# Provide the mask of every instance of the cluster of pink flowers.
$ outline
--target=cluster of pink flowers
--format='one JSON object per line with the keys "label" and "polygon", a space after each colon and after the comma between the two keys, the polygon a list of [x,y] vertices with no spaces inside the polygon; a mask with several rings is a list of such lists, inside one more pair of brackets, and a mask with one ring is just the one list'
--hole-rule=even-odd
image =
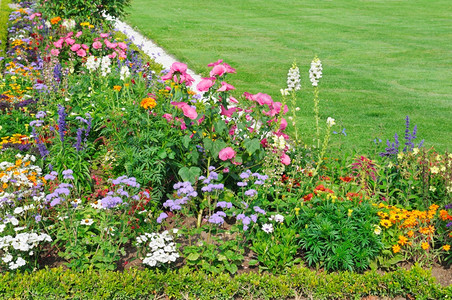
{"label": "cluster of pink flowers", "polygon": [[[52,56],[58,56],[61,52],[67,48],[78,56],[81,57],[85,57],[89,52],[89,46],[83,43],[77,43],[76,39],[78,39],[84,32],[80,31],[74,35],[74,32],[69,32],[66,36],[62,37],[57,41],[53,43],[54,48],[50,50]],[[128,47],[124,42],[115,43],[108,40],[109,34],[105,33],[101,33],[99,37],[95,38],[91,46],[92,46],[93,51],[103,51],[104,45],[107,50],[112,52],[107,56],[112,59],[116,58],[117,56],[121,59],[126,58],[126,52]],[[89,53],[92,54],[97,54],[95,53]]]}
{"label": "cluster of pink flowers", "polygon": [[193,84],[194,80],[187,72],[187,65],[183,63],[177,62],[176,62],[172,64],[172,65],[169,72],[160,79],[163,80],[168,80],[172,79],[175,83],[179,84],[180,83],[185,83],[186,86],[190,86]]}

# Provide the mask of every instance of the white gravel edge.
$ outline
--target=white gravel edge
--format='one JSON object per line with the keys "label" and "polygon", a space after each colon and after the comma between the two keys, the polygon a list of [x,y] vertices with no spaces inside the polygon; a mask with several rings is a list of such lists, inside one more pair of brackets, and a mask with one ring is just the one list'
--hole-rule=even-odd
{"label": "white gravel edge", "polygon": [[[164,49],[158,46],[151,40],[145,37],[141,34],[132,28],[131,26],[124,22],[116,19],[115,24],[115,29],[123,33],[136,45],[142,49],[145,54],[152,58],[158,63],[162,65],[165,69],[169,69],[174,62],[179,62],[175,58],[166,53]],[[193,77],[195,81],[191,87],[195,87],[201,80],[201,76],[195,73],[191,69],[187,69],[187,73]]]}

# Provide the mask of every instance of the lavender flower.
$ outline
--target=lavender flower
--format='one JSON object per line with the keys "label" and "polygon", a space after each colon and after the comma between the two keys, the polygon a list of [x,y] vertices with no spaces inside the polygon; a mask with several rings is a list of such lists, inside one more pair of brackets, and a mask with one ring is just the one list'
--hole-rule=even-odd
{"label": "lavender flower", "polygon": [[58,122],[58,126],[59,126],[58,130],[60,137],[61,142],[63,143],[64,141],[64,134],[66,127],[66,119],[67,115],[65,112],[65,107],[59,104],[58,105],[58,116],[59,114]]}
{"label": "lavender flower", "polygon": [[247,186],[247,182],[237,182],[237,186],[242,187]]}
{"label": "lavender flower", "polygon": [[159,216],[156,221],[157,221],[157,223],[161,224],[162,221],[168,217],[168,215],[166,213],[162,212]]}
{"label": "lavender flower", "polygon": [[226,215],[223,211],[219,211],[213,214],[213,215],[209,217],[208,222],[214,224],[220,224],[220,225],[224,223],[224,217],[226,217]]}
{"label": "lavender flower", "polygon": [[119,197],[118,197],[107,196],[102,199],[101,200],[102,207],[109,209],[113,208],[122,203],[123,203],[122,199]]}
{"label": "lavender flower", "polygon": [[232,208],[232,204],[231,202],[221,201],[219,202],[218,202],[216,206],[222,208]]}
{"label": "lavender flower", "polygon": [[244,191],[246,192],[244,193],[246,196],[253,197],[257,195],[257,191],[253,189],[249,189],[251,190]]}
{"label": "lavender flower", "polygon": [[73,171],[71,169],[67,169],[69,170],[66,170],[62,172],[64,180],[65,179],[75,180],[74,179],[74,178],[72,174],[73,174]]}
{"label": "lavender flower", "polygon": [[265,210],[264,210],[257,206],[254,206],[253,208],[255,212],[265,215],[266,214]]}

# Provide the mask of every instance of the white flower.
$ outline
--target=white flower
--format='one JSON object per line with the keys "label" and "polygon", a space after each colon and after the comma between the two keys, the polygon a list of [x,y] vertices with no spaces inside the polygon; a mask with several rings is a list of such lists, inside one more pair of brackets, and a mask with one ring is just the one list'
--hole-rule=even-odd
{"label": "white flower", "polygon": [[94,223],[93,219],[83,219],[80,223],[81,225],[85,225],[89,226],[93,224]]}
{"label": "white flower", "polygon": [[320,78],[322,78],[322,70],[323,70],[321,62],[316,56],[313,61],[311,63],[311,67],[309,71],[309,75],[312,86],[317,86]]}
{"label": "white flower", "polygon": [[327,124],[330,128],[331,127],[336,124],[335,121],[336,120],[330,117],[328,117],[327,120]]}
{"label": "white flower", "polygon": [[294,63],[290,69],[289,69],[287,81],[288,88],[286,89],[289,91],[296,91],[300,90],[301,87],[300,82],[300,74],[299,69],[295,63]]}
{"label": "white flower", "polygon": [[8,253],[9,254],[7,254],[2,258],[3,262],[8,263],[11,261],[12,261],[13,257],[12,255]]}
{"label": "white flower", "polygon": [[25,210],[21,207],[18,207],[14,209],[14,214],[22,214],[24,211]]}
{"label": "white flower", "polygon": [[280,89],[280,91],[283,97],[284,96],[288,96],[290,93],[289,89]]}
{"label": "white flower", "polygon": [[382,231],[380,226],[376,225],[374,225],[374,234],[379,235],[381,234],[381,230]]}
{"label": "white flower", "polygon": [[128,67],[124,65],[124,66],[121,67],[120,72],[120,79],[124,81],[126,78],[130,77],[130,72]]}
{"label": "white flower", "polygon": [[108,56],[104,56],[101,61],[101,73],[103,77],[107,76],[107,74],[111,73],[110,64],[111,66],[111,61],[109,57]]}
{"label": "white flower", "polygon": [[69,31],[76,26],[76,22],[72,19],[65,19],[64,21],[63,19],[62,26],[65,26],[68,31],[69,29]]}
{"label": "white flower", "polygon": [[93,72],[99,68],[100,63],[100,59],[95,59],[97,58],[93,56],[89,56],[86,61],[85,66],[90,72]]}
{"label": "white flower", "polygon": [[275,215],[274,215],[269,218],[270,221],[274,221],[278,223],[283,223],[284,221],[284,216],[283,216],[279,214]]}
{"label": "white flower", "polygon": [[271,233],[275,230],[274,229],[272,224],[265,224],[262,226],[262,230],[267,233]]}

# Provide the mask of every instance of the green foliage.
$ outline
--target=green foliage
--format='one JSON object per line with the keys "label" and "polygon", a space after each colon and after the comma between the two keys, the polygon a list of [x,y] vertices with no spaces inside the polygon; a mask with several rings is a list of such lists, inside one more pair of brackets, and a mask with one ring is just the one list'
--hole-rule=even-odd
{"label": "green foliage", "polygon": [[105,14],[115,18],[124,16],[126,12],[126,8],[131,4],[131,0],[74,0],[69,3],[63,0],[51,0],[53,1],[40,0],[41,9],[49,18],[60,17],[63,19],[75,19],[81,22],[86,22],[97,23],[101,21],[105,21]]}
{"label": "green foliage", "polygon": [[370,295],[384,297],[402,297],[420,299],[444,299],[452,296],[452,288],[439,286],[432,277],[430,272],[414,266],[411,270],[402,270],[381,274],[370,272],[363,274],[343,272],[329,274],[312,271],[306,268],[292,268],[284,275],[277,276],[266,273],[245,273],[232,277],[226,274],[216,274],[210,275],[203,272],[193,272],[186,268],[176,271],[162,271],[128,269],[122,273],[90,269],[80,272],[60,269],[47,269],[29,273],[4,273],[0,275],[0,297],[6,299],[41,299],[66,298],[89,299],[148,299],[168,297],[174,299],[227,299],[238,298],[281,299],[299,297],[314,299],[357,299]]}
{"label": "green foliage", "polygon": [[[0,8],[0,56],[4,57],[5,55],[5,51],[7,46],[8,34],[7,29],[8,25],[8,21],[9,15],[12,10],[9,8],[8,4],[10,4],[12,0],[3,0],[5,1],[1,1]],[[4,61],[0,62],[0,73],[3,69],[3,62]]]}
{"label": "green foliage", "polygon": [[323,199],[320,197],[314,197],[308,205],[302,206],[296,219],[295,225],[299,232],[300,244],[305,251],[305,259],[309,266],[313,266],[322,267],[329,271],[336,270],[351,270],[362,271],[368,268],[370,261],[379,254],[382,244],[379,236],[374,233],[374,226],[379,223],[379,219],[376,214],[376,209],[369,203],[356,204],[351,201],[340,201],[333,199]]}
{"label": "green foliage", "polygon": [[229,240],[225,241],[217,240],[215,243],[207,243],[200,241],[195,245],[184,247],[183,251],[187,265],[197,269],[198,270],[202,270],[207,273],[218,274],[227,272],[233,274],[237,273],[238,267],[242,265],[244,249],[236,240]]}
{"label": "green foliage", "polygon": [[253,260],[248,263],[251,265],[259,264],[259,268],[262,270],[267,270],[274,273],[283,273],[290,267],[300,262],[301,258],[295,258],[298,247],[296,237],[296,230],[292,228],[287,228],[284,224],[276,225],[273,233],[267,233],[261,230],[256,233],[255,236],[251,237],[252,243],[251,249],[257,254],[257,260]]}

